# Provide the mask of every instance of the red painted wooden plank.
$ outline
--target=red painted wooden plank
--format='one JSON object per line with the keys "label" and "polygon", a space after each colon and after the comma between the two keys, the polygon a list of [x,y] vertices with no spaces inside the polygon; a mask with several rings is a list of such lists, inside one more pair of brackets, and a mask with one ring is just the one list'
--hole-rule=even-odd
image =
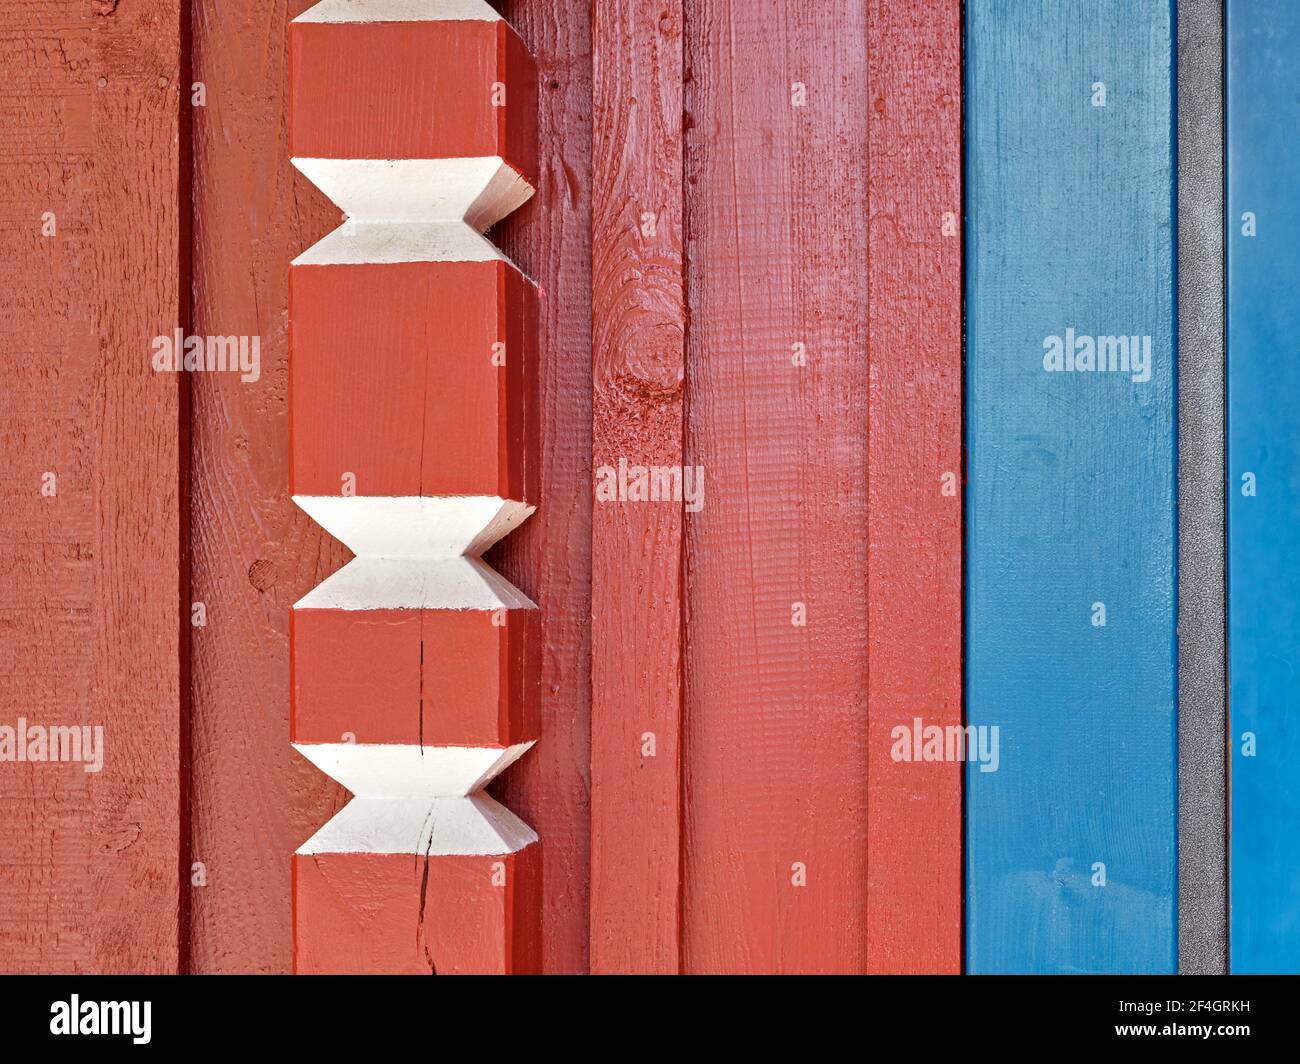
{"label": "red painted wooden plank", "polygon": [[440,857],[412,859],[411,855],[337,854],[294,857],[295,893],[298,899],[294,928],[299,972],[318,974],[532,974],[539,970],[540,947],[536,915],[540,902],[540,852],[536,846],[500,857]]}
{"label": "red painted wooden plank", "polygon": [[521,35],[537,62],[540,83],[538,194],[496,228],[492,238],[538,284],[540,296],[536,371],[541,425],[540,510],[490,554],[487,559],[538,604],[545,647],[540,676],[541,722],[538,744],[490,790],[540,834],[546,846],[542,874],[542,961],[545,972],[581,972],[587,969],[588,939],[590,708],[591,381],[590,188],[592,85],[589,5],[563,0],[507,0],[496,5]]}
{"label": "red painted wooden plank", "polygon": [[346,792],[287,746],[290,731],[289,606],[338,567],[350,554],[291,503],[288,490],[286,321],[289,259],[339,224],[339,212],[289,163],[287,121],[287,23],[314,0],[268,6],[260,0],[224,0],[219,11],[206,3],[194,4],[193,77],[202,87],[202,105],[193,106],[194,167],[193,326],[195,333],[260,335],[262,372],[259,382],[247,385],[230,373],[193,375],[192,598],[206,606],[206,626],[193,629],[191,850],[201,867],[192,890],[189,970],[198,973],[283,973],[291,970],[291,852],[346,801]]}
{"label": "red painted wooden plank", "polygon": [[686,0],[688,39],[686,217],[689,304],[686,462],[703,466],[707,487],[703,508],[686,519],[684,968],[693,972],[860,972],[866,964],[867,708],[867,382],[866,199],[867,117],[865,5],[847,0],[776,6],[731,0]]}
{"label": "red painted wooden plank", "polygon": [[498,260],[479,262],[413,262],[294,266],[290,281],[294,320],[290,394],[292,494],[338,495],[342,471],[353,474],[352,488],[358,495],[496,495],[535,503],[538,499],[535,401],[532,382],[537,313],[536,288],[507,263]]}
{"label": "red painted wooden plank", "polygon": [[612,498],[604,490],[622,467],[682,468],[685,303],[682,258],[682,3],[649,6],[630,0],[615,0],[594,8],[595,69],[593,103],[596,149],[593,161],[593,459],[597,488],[592,514],[592,750],[591,965],[593,972],[678,972],[680,965],[680,859],[681,601],[682,497],[650,502]]}
{"label": "red painted wooden plank", "polygon": [[870,379],[867,531],[870,733],[868,814],[867,963],[872,972],[960,972],[962,873],[961,763],[893,761],[893,729],[902,725],[911,734],[914,718],[943,727],[961,724],[961,436],[962,430],[961,271],[961,32],[959,0],[873,1],[869,14],[869,246],[867,255]]}
{"label": "red painted wooden plank", "polygon": [[[6,464],[0,522],[4,579],[0,587],[0,718],[7,757],[0,769],[0,969],[9,972],[175,972],[180,964],[181,763],[187,649],[177,615],[185,589],[184,474],[188,445],[182,380],[151,369],[151,339],[188,324],[183,260],[184,174],[180,154],[181,17],[176,0],[144,0],[94,15],[85,4],[55,1],[0,10],[1,113],[0,222],[7,248],[0,274],[9,308],[0,327],[6,382],[0,393],[0,441]],[[80,764],[37,761],[31,727],[90,727]],[[16,764],[19,730],[29,742],[25,761]]]}
{"label": "red painted wooden plank", "polygon": [[[510,745],[535,739],[540,651],[536,610],[358,610],[300,609],[293,612],[293,742],[331,744],[350,732],[359,743],[413,743],[423,745]],[[359,718],[356,708],[363,704],[368,710]]]}
{"label": "red painted wooden plank", "polygon": [[[529,112],[536,109],[534,62],[519,37],[505,21],[427,21],[358,23],[293,23],[290,30],[297,59],[291,71],[291,150],[294,157],[405,159],[500,156],[531,180],[534,176],[537,153],[536,127],[505,121],[509,110],[496,102],[498,85],[520,96],[509,105]],[[312,100],[330,99],[330,110],[309,106]]]}

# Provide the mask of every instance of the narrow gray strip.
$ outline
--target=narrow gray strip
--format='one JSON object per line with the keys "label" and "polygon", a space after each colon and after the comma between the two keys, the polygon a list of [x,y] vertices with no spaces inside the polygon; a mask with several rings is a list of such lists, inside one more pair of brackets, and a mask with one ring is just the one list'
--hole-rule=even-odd
{"label": "narrow gray strip", "polygon": [[1224,532],[1225,420],[1223,188],[1223,0],[1177,0],[1178,50],[1179,500],[1179,970],[1185,974],[1226,973],[1228,943],[1225,744],[1226,722]]}

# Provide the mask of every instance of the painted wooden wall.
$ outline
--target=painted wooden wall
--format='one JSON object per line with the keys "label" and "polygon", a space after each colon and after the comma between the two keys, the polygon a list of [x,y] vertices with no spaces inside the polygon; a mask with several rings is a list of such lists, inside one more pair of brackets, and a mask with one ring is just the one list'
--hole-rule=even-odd
{"label": "painted wooden wall", "polygon": [[884,0],[869,6],[868,323],[867,593],[869,751],[868,758],[867,967],[872,972],[956,972],[961,970],[962,870],[961,765],[954,761],[894,760],[898,731],[962,725],[962,373],[961,4],[940,0],[901,5]]}
{"label": "painted wooden wall", "polygon": [[[255,388],[213,375],[195,374],[194,597],[208,606],[208,626],[194,632],[193,855],[203,863],[206,885],[193,890],[192,970],[202,973],[291,970],[290,865],[284,858],[343,805],[347,793],[289,748],[289,607],[349,558],[349,552],[306,518],[289,500],[286,379],[288,261],[337,225],[340,213],[288,163],[286,27],[312,0],[294,0],[286,8],[241,1],[216,12],[194,3],[194,77],[207,87],[207,107],[194,110],[195,331],[256,331],[262,335],[263,381]],[[587,955],[588,591],[590,391],[578,352],[589,349],[589,261],[590,49],[587,13],[562,0],[499,6],[534,53],[539,66],[539,195],[500,226],[494,238],[540,285],[537,363],[544,428],[541,496],[553,500],[489,558],[540,605],[546,652],[542,663],[541,740],[530,756],[494,785],[505,802],[549,841],[544,877],[543,965],[550,972],[583,972]]]}
{"label": "painted wooden wall", "polygon": [[[971,972],[1170,972],[1176,967],[1175,349],[1173,90],[1173,10],[1168,0],[1105,0],[1084,6],[1057,0],[1033,6],[976,0],[966,5],[967,313],[967,719],[976,728],[999,728],[1000,765],[967,765],[967,962]],[[1099,371],[1094,338],[1122,335],[1141,339],[1150,362]]]}
{"label": "painted wooden wall", "polygon": [[[681,595],[685,510],[680,501],[636,502],[599,494],[592,508],[592,646],[591,971],[673,973],[681,970],[683,604]],[[656,7],[628,0],[593,7],[594,48],[593,265],[593,473],[606,479],[622,467],[683,467],[685,303],[683,162],[684,12],[681,3]]]}
{"label": "painted wooden wall", "polygon": [[[543,839],[535,893],[511,899],[509,916],[539,928],[534,963],[544,971],[784,972],[959,971],[994,972],[1170,971],[1178,964],[1176,654],[1174,22],[1169,0],[1000,2],[946,0],[789,2],[501,0],[537,65],[537,196],[488,234],[537,283],[536,370],[541,427],[538,512],[487,559],[539,605],[538,745],[492,787]],[[285,972],[293,966],[291,854],[348,796],[289,747],[289,607],[350,557],[289,501],[287,264],[341,217],[289,164],[287,24],[312,2],[147,3],[6,8],[0,222],[18,254],[4,258],[19,315],[5,325],[4,435],[9,452],[0,590],[3,722],[104,723],[108,750],[102,775],[3,765],[0,793],[0,969]],[[1272,355],[1284,346],[1294,241],[1286,192],[1293,16],[1270,2],[1229,4],[1230,527],[1233,777],[1233,967],[1242,971],[1292,969],[1296,853],[1272,827],[1294,811],[1287,681],[1298,623],[1290,560],[1296,460],[1288,420],[1297,383]],[[261,379],[151,373],[149,339],[176,328],[261,337]],[[895,757],[897,729],[962,721],[999,729],[998,770]],[[1096,372],[1074,357],[1050,372],[1050,337],[1150,336],[1151,371]],[[601,498],[602,470],[657,464],[691,469],[700,504]],[[1215,468],[1210,434],[1197,471]]]}
{"label": "painted wooden wall", "polygon": [[495,5],[519,32],[538,65],[538,194],[489,234],[538,284],[540,298],[536,342],[542,452],[539,511],[487,558],[539,605],[542,640],[540,727],[538,745],[499,784],[499,797],[546,840],[542,879],[542,970],[549,973],[578,973],[588,968],[590,796],[591,790],[591,500],[592,394],[591,390],[592,220],[592,32],[588,7],[563,0],[503,0]]}
{"label": "painted wooden wall", "polygon": [[[183,130],[182,5],[173,0],[143,0],[129,5],[11,4],[1,13],[0,56],[6,74],[0,87],[0,222],[6,310],[0,332],[6,378],[0,397],[0,437],[5,458],[0,544],[0,717],[9,747],[0,770],[0,968],[9,972],[164,972],[176,970],[185,951],[185,901],[179,886],[185,854],[187,674],[185,488],[189,422],[184,378],[150,369],[151,341],[186,325],[188,278]],[[15,761],[17,732],[54,727],[101,728],[102,770],[86,772],[82,764]]]}
{"label": "painted wooden wall", "polygon": [[1300,280],[1300,213],[1294,194],[1300,171],[1293,148],[1300,136],[1300,109],[1294,60],[1300,45],[1300,11],[1282,2],[1243,3],[1232,0],[1227,4],[1227,168],[1228,468],[1227,473],[1231,782],[1231,967],[1237,973],[1300,973],[1300,843],[1293,829],[1300,807],[1296,762],[1300,754],[1300,710],[1294,673],[1300,656],[1300,570],[1295,561],[1300,529],[1300,439],[1295,428],[1300,407],[1300,364],[1294,356],[1294,336],[1300,325],[1295,296]]}
{"label": "painted wooden wall", "polygon": [[310,0],[275,6],[241,0],[216,8],[193,4],[193,80],[203,86],[204,105],[192,109],[194,244],[193,326],[196,333],[247,333],[261,336],[262,380],[250,385],[223,374],[193,374],[193,475],[191,488],[193,601],[205,604],[206,625],[192,628],[192,812],[189,828],[192,860],[201,865],[192,878],[189,968],[198,974],[289,972],[291,965],[290,873],[285,857],[343,805],[347,793],[289,748],[289,634],[289,606],[345,562],[349,554],[292,504],[288,492],[287,359],[288,261],[337,225],[339,214],[290,164],[287,141],[287,24]]}
{"label": "painted wooden wall", "polygon": [[685,462],[704,469],[704,507],[686,519],[684,700],[682,961],[685,971],[846,972],[866,968],[867,699],[866,576],[867,305],[865,212],[868,96],[864,60],[867,32],[865,5],[848,1],[775,7],[732,0],[691,0],[686,5],[690,65],[686,99],[686,242],[688,309]]}
{"label": "painted wooden wall", "polygon": [[[957,971],[960,965],[960,766],[892,760],[892,729],[918,715],[940,725],[960,722],[960,8],[943,0],[903,5],[842,3],[806,8],[690,1],[665,10],[615,3],[596,9],[594,384],[592,966],[595,971]],[[703,486],[698,498],[654,503],[600,495],[602,471],[682,466]]]}
{"label": "painted wooden wall", "polygon": [[[287,25],[311,0],[271,6],[240,0],[214,7],[185,3],[11,8],[2,14],[15,78],[4,95],[6,230],[18,254],[5,257],[22,314],[6,336],[5,355],[18,374],[5,399],[4,432],[15,461],[4,522],[5,717],[105,725],[110,751],[102,775],[6,766],[0,871],[0,966],[7,970],[286,972],[292,968],[290,853],[346,801],[346,793],[289,748],[289,606],[347,560],[348,552],[293,507],[287,494],[287,262],[339,223],[339,212],[290,167],[287,146]],[[588,948],[590,384],[590,247],[591,59],[589,13],[582,5],[554,2],[500,5],[539,61],[539,196],[493,235],[539,284],[538,375],[544,430],[541,493],[552,502],[492,560],[542,605],[541,744],[497,789],[549,842],[544,870],[542,952],[546,971],[585,972]],[[149,369],[150,339],[180,325],[196,333],[258,335],[262,375],[251,385],[224,375],[158,376]]]}

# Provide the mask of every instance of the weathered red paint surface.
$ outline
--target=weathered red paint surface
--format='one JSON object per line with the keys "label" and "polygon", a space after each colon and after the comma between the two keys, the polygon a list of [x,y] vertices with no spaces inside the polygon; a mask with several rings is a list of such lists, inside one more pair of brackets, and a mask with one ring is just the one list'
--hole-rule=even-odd
{"label": "weathered red paint surface", "polygon": [[291,268],[289,304],[294,356],[290,367],[291,489],[298,495],[340,495],[343,473],[353,473],[355,494],[368,496],[487,495],[536,503],[538,471],[534,356],[537,316],[535,287],[509,263],[495,262],[414,262],[356,265],[299,265]]}
{"label": "weathered red paint surface", "polygon": [[[493,235],[537,282],[539,465],[510,464],[512,389],[456,359],[491,335],[500,306],[452,345],[436,330],[401,333],[415,307],[439,286],[333,270],[314,301],[351,310],[313,342],[346,384],[333,421],[302,419],[322,450],[348,421],[376,432],[363,442],[365,484],[506,486],[535,475],[543,509],[493,553],[503,571],[540,604],[541,661],[519,667],[513,631],[483,631],[487,616],[331,614],[300,648],[313,661],[298,689],[304,741],[420,741],[419,699],[474,690],[488,709],[445,718],[449,734],[480,744],[531,737],[513,710],[537,705],[542,742],[494,788],[545,840],[519,853],[518,895],[483,893],[481,857],[424,876],[419,856],[297,858],[308,907],[348,930],[303,941],[304,968],[430,971],[528,969],[595,970],[951,970],[959,960],[959,776],[948,766],[894,765],[888,730],[921,711],[941,723],[959,720],[960,499],[940,494],[941,474],[959,470],[959,236],[942,237],[942,213],[958,210],[959,60],[952,2],[778,11],[719,0],[691,0],[647,13],[629,4],[601,5],[597,230],[590,233],[592,67],[587,9],[553,0],[502,6],[540,56],[540,194]],[[85,703],[124,733],[132,783],[114,776],[112,731],[103,775],[76,779],[75,800],[31,766],[9,778],[20,815],[0,828],[0,958],[7,970],[170,970],[179,948],[183,652],[174,623],[183,570],[176,452],[183,396],[146,374],[148,339],[183,317],[182,283],[129,242],[143,212],[165,231],[178,213],[180,175],[156,169],[175,149],[176,71],[155,91],[114,34],[147,32],[129,20],[56,31],[71,62],[42,94],[10,100],[49,150],[0,167],[14,232],[33,231],[16,289],[28,312],[8,344],[58,375],[20,381],[5,399],[8,448],[38,478],[46,452],[58,457],[58,499],[15,497],[5,517],[20,576],[0,601],[14,631],[8,718]],[[191,844],[207,885],[191,889],[190,967],[197,971],[287,971],[291,951],[289,853],[340,804],[341,790],[288,749],[288,606],[347,556],[289,503],[285,345],[288,259],[338,223],[338,212],[288,168],[284,15],[238,0],[216,17],[195,6],[195,67],[208,101],[194,110],[194,332],[261,335],[263,380],[194,376],[194,599],[206,604],[207,626],[194,629]],[[439,381],[499,415],[490,432],[438,435],[465,453],[407,446],[410,419],[434,418],[439,404],[375,410],[377,365],[348,362],[361,345],[389,350],[404,404],[428,385],[409,373],[418,347],[439,352]],[[591,502],[593,437],[599,462],[700,463],[708,474],[704,509]],[[337,494],[338,453],[304,467],[300,490]],[[61,229],[48,243],[32,224],[50,200]],[[365,697],[401,710],[353,716]],[[806,103],[792,105],[790,81],[806,85]],[[122,306],[170,321],[124,319]],[[68,302],[92,277],[94,299]],[[683,400],[683,344],[692,388]]]}
{"label": "weathered red paint surface", "polygon": [[6,309],[0,328],[6,382],[0,392],[0,446],[5,456],[4,498],[0,516],[0,723],[16,731],[21,726],[102,727],[102,770],[89,773],[77,762],[7,761],[0,767],[0,970],[7,972],[174,973],[181,964],[182,754],[187,652],[180,623],[185,583],[185,520],[188,416],[182,379],[150,369],[151,339],[187,324],[184,223],[188,193],[180,153],[181,5],[173,0],[141,0],[98,18],[82,3],[55,1],[0,8],[0,115],[0,227],[6,236],[3,275]]}
{"label": "weathered red paint surface", "polygon": [[490,235],[538,285],[540,295],[536,370],[541,431],[540,510],[492,551],[487,560],[538,604],[545,650],[538,676],[541,724],[538,743],[489,790],[539,833],[546,853],[542,871],[542,961],[544,972],[581,972],[587,968],[588,932],[590,737],[591,311],[590,259],[591,49],[588,5],[562,0],[507,0],[496,5],[518,31],[537,61],[541,90],[538,124],[539,160],[537,194]]}
{"label": "weathered red paint surface", "polygon": [[868,680],[867,675],[867,398],[866,182],[867,164],[866,7],[851,1],[772,5],[735,0],[686,0],[688,80],[685,101],[688,284],[686,463],[705,469],[703,509],[686,516],[683,967],[690,972],[855,972],[866,968]]}
{"label": "weathered red paint surface", "polygon": [[[531,180],[537,155],[536,122],[507,121],[511,112],[532,115],[536,109],[536,67],[523,42],[506,22],[432,20],[388,23],[296,23],[288,27],[295,60],[291,70],[291,151],[295,157],[359,159],[417,159],[500,156]],[[497,86],[505,86],[507,107],[493,97]]]}
{"label": "weathered red paint surface", "polygon": [[346,802],[347,793],[290,748],[289,606],[347,560],[350,553],[310,520],[289,498],[287,315],[289,260],[338,225],[341,214],[290,165],[288,147],[287,22],[315,0],[268,6],[261,0],[224,0],[219,9],[201,1],[193,4],[193,78],[205,85],[206,103],[191,109],[194,159],[193,332],[204,334],[261,336],[262,380],[247,385],[231,374],[193,374],[192,598],[206,604],[207,626],[192,629],[192,791],[190,833],[193,860],[203,864],[202,886],[186,886],[192,906],[188,967],[195,973],[283,973],[291,970],[291,853]]}
{"label": "weathered red paint surface", "polygon": [[[682,501],[638,502],[596,497],[592,513],[592,762],[591,967],[594,972],[677,972],[680,966],[681,610]],[[596,57],[593,109],[597,143],[593,164],[593,462],[598,475],[619,466],[682,466],[685,299],[682,260],[682,12],[680,2],[650,7],[632,0],[619,0],[594,7]]]}
{"label": "weathered red paint surface", "polygon": [[540,904],[541,845],[536,843],[514,854],[469,857],[357,854],[295,855],[294,888],[297,903],[294,926],[296,966],[299,974],[531,974],[539,970],[538,908]]}
{"label": "weathered red paint surface", "polygon": [[537,738],[537,679],[541,657],[536,610],[358,610],[301,609],[293,611],[293,741],[304,743],[337,743],[349,732],[357,743],[401,743],[425,745],[511,745]]}
{"label": "weathered red paint surface", "polygon": [[961,724],[962,554],[961,28],[959,0],[917,0],[904,4],[875,1],[869,13],[870,243],[867,258],[870,378],[868,552],[870,755],[868,770],[867,963],[875,972],[959,972],[961,964],[962,826],[961,763],[893,761],[891,730],[920,716],[927,725]]}

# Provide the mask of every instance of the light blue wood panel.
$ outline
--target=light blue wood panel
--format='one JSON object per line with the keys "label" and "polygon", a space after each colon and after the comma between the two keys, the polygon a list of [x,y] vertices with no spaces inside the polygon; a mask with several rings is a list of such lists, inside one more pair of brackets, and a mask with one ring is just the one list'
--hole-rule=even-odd
{"label": "light blue wood panel", "polygon": [[969,724],[999,731],[998,770],[967,767],[967,947],[971,972],[1173,972],[1176,968],[1176,616],[1174,71],[1173,14],[1169,0],[970,1],[967,5],[967,389],[968,499],[967,699]]}
{"label": "light blue wood panel", "polygon": [[1300,973],[1300,5],[1291,0],[1230,0],[1227,13],[1228,331],[1228,628],[1231,741],[1230,954],[1234,973]]}

